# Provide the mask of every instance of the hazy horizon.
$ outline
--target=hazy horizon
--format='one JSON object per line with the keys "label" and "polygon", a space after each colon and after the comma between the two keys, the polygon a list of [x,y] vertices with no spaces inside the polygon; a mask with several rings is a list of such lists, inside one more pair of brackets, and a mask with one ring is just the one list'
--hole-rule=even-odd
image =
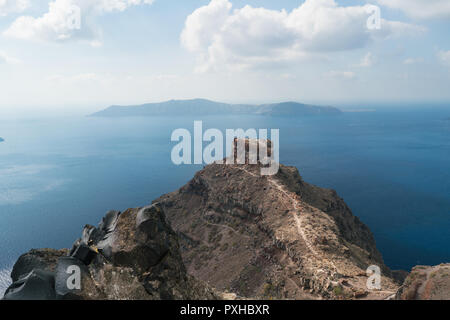
{"label": "hazy horizon", "polygon": [[[287,101],[336,106],[386,102],[399,103],[450,101],[450,38],[448,34],[450,23],[450,8],[437,0],[430,1],[338,0],[302,0],[262,1],[194,0],[187,2],[153,0],[125,1],[46,0],[32,1],[6,1],[0,5],[0,82],[4,93],[0,97],[0,114],[28,112],[44,109],[73,113],[94,112],[113,104],[130,105],[177,99],[203,98],[230,103],[265,103]],[[379,28],[369,28],[371,5],[380,9]],[[79,24],[74,24],[74,7],[79,9]]]}
{"label": "hazy horizon", "polygon": [[[436,102],[418,101],[410,102],[406,101],[386,102],[367,101],[357,102],[337,102],[335,103],[323,101],[309,101],[282,99],[274,99],[270,101],[256,100],[223,100],[199,97],[194,98],[176,99],[172,100],[181,100],[204,99],[219,102],[233,104],[252,104],[256,105],[263,104],[278,103],[291,101],[319,106],[330,106],[335,107],[345,112],[364,112],[391,109],[392,110],[405,111],[415,109],[431,109],[435,108],[440,110],[447,109],[450,111],[450,101]],[[11,109],[0,108],[0,117],[7,119],[18,119],[54,117],[87,116],[93,113],[101,111],[111,106],[116,105],[129,106],[140,105],[150,103],[166,102],[173,99],[166,100],[146,101],[134,103],[129,103],[123,104],[113,103],[100,105],[84,106],[71,106],[70,104],[58,106],[34,106],[10,108]]]}

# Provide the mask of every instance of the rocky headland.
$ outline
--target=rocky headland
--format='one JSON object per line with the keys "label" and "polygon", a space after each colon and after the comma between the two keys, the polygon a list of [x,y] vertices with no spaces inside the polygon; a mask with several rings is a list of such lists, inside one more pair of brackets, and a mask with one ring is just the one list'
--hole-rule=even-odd
{"label": "rocky headland", "polygon": [[[50,249],[32,250],[19,258],[11,272],[13,283],[6,292],[5,299],[93,299],[107,300],[128,299],[280,299],[371,299],[376,300],[399,299],[450,299],[450,266],[416,267],[411,273],[392,271],[385,265],[371,232],[351,211],[335,191],[314,186],[304,181],[296,168],[280,165],[280,171],[274,176],[260,176],[261,164],[247,164],[239,165],[210,164],[197,173],[192,180],[178,190],[162,196],[147,207],[108,212],[97,227],[87,225],[70,250],[54,250]],[[374,266],[381,271],[381,282],[379,288],[369,288],[367,284],[370,277],[366,270]],[[81,273],[81,285],[77,288],[68,288],[71,274],[66,271],[75,265]]]}

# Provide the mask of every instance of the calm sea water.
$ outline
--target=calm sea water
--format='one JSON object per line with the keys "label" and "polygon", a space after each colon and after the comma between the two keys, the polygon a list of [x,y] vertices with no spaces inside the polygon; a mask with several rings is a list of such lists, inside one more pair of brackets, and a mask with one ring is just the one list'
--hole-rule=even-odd
{"label": "calm sea water", "polygon": [[55,248],[70,247],[86,224],[97,224],[107,210],[143,206],[162,194],[175,190],[186,183],[201,166],[174,166],[169,157],[174,144],[170,142],[171,132],[178,127],[193,130],[193,120],[203,120],[204,128],[280,128],[280,157],[282,163],[297,166],[305,180],[323,187],[335,189],[362,221],[368,225],[375,235],[378,246],[389,266],[394,269],[408,269],[417,264],[436,264],[450,260],[450,108],[430,111],[426,109],[348,113],[335,117],[318,117],[298,119],[249,116],[192,119],[149,118],[105,119],[88,117],[13,121],[6,119],[0,119],[0,135],[7,141],[0,143],[0,294],[9,282],[9,271],[18,256],[32,248],[50,247]]}

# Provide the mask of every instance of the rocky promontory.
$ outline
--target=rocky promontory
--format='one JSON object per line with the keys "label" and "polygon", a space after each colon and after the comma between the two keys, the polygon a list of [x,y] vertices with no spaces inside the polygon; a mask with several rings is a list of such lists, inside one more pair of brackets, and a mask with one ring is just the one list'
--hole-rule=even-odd
{"label": "rocky promontory", "polygon": [[[372,233],[350,210],[336,192],[311,185],[303,181],[296,168],[281,166],[277,176],[259,176],[259,165],[227,165],[213,164],[204,168],[185,186],[156,200],[161,205],[173,227],[179,235],[182,255],[189,273],[218,289],[233,292],[240,296],[264,299],[351,299],[355,298],[384,299],[394,295],[398,286],[376,247]],[[367,291],[367,268],[372,265],[380,266],[382,276],[382,290]]]}
{"label": "rocky promontory", "polygon": [[[107,300],[128,299],[187,299],[191,300],[243,298],[262,299],[371,299],[375,300],[398,299],[450,299],[450,266],[416,267],[408,276],[406,272],[393,272],[385,265],[369,228],[358,219],[335,191],[314,186],[304,181],[296,168],[282,165],[275,176],[260,176],[262,164],[210,164],[197,173],[192,180],[178,190],[162,196],[147,207],[108,212],[97,227],[87,225],[70,250],[32,250],[19,258],[11,274],[13,283],[6,292],[5,299],[91,299]],[[75,288],[70,285],[73,270],[80,271],[80,286]],[[374,270],[379,270],[379,282],[375,287],[371,281]]]}

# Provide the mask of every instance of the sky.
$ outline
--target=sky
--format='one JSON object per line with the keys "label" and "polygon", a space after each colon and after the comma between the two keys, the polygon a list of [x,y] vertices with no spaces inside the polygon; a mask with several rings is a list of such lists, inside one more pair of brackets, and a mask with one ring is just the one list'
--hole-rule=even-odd
{"label": "sky", "polygon": [[450,0],[372,0],[368,1],[344,0],[245,0],[51,0],[0,0],[0,114],[47,110],[71,113],[96,111],[113,104],[126,105],[177,99],[203,98],[232,103],[262,103],[286,101],[333,105],[352,105],[363,108],[368,104],[387,103],[450,103]]}

